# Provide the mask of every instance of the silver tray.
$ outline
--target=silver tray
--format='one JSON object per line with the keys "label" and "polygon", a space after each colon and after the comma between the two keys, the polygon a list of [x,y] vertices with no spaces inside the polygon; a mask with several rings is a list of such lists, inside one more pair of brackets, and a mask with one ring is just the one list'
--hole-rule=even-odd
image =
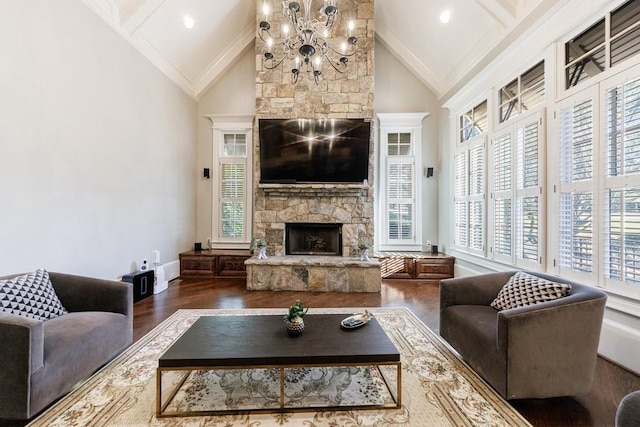
{"label": "silver tray", "polygon": [[361,313],[357,313],[342,320],[340,324],[342,328],[350,330],[359,328],[367,324],[373,316],[367,311]]}

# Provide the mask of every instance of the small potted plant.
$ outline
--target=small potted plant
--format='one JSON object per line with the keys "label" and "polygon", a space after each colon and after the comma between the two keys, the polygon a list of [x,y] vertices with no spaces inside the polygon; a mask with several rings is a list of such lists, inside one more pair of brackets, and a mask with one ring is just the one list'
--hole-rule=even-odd
{"label": "small potted plant", "polygon": [[368,253],[370,246],[367,242],[360,241],[355,243],[354,242],[353,247],[354,251],[360,254],[360,260],[363,261],[369,261]]}
{"label": "small potted plant", "polygon": [[290,306],[288,313],[284,315],[284,320],[286,327],[287,331],[290,336],[297,336],[301,335],[304,330],[304,322],[303,318],[306,314],[308,310],[304,308],[302,303],[299,299],[295,301],[294,305]]}
{"label": "small potted plant", "polygon": [[257,251],[257,255],[258,259],[267,259],[266,251],[267,247],[267,241],[263,239],[259,239],[255,238],[253,242],[251,248],[254,251],[258,250]]}

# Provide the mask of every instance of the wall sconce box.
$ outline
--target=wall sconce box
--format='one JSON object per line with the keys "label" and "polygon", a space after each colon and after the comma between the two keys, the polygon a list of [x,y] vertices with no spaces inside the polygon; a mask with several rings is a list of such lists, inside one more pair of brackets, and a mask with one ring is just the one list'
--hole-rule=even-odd
{"label": "wall sconce box", "polygon": [[149,270],[147,271],[138,271],[131,273],[122,276],[122,281],[134,284],[133,285],[133,298],[135,303],[154,294],[154,270]]}

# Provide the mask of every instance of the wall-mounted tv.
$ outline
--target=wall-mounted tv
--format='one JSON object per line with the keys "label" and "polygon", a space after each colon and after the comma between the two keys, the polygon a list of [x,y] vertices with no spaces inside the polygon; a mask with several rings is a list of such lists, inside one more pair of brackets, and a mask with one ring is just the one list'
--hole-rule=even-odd
{"label": "wall-mounted tv", "polygon": [[371,119],[259,119],[260,166],[260,183],[361,183],[368,178]]}

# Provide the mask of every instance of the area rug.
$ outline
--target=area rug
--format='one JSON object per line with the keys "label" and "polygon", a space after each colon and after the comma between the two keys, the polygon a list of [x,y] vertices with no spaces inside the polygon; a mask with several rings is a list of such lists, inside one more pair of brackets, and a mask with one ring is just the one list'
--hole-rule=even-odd
{"label": "area rug", "polygon": [[[284,314],[285,309],[219,310],[179,310],[134,344],[113,361],[33,421],[28,426],[162,426],[265,427],[288,426],[323,427],[408,426],[531,426],[528,422],[497,394],[462,361],[456,355],[442,339],[431,331],[406,308],[369,308],[401,353],[402,367],[402,408],[396,409],[266,413],[174,418],[155,418],[156,371],[158,359],[171,344],[201,316]],[[212,393],[218,393],[218,397],[227,396],[219,383],[224,373],[196,372],[187,381],[176,398],[184,405],[198,405]],[[365,368],[348,372],[349,384],[361,384],[344,393],[345,399],[388,399],[384,395],[370,390],[358,396],[358,389],[369,389],[379,383],[380,379],[374,370]],[[335,384],[344,382],[346,371],[306,371],[292,377],[316,378],[320,375],[328,376]],[[363,309],[352,310],[341,308],[312,309],[308,313],[343,313],[347,315]],[[258,372],[254,377],[263,382],[270,376],[269,372]],[[335,399],[335,392],[329,392],[327,396],[313,395],[317,398]],[[336,386],[341,390],[349,387]]]}

